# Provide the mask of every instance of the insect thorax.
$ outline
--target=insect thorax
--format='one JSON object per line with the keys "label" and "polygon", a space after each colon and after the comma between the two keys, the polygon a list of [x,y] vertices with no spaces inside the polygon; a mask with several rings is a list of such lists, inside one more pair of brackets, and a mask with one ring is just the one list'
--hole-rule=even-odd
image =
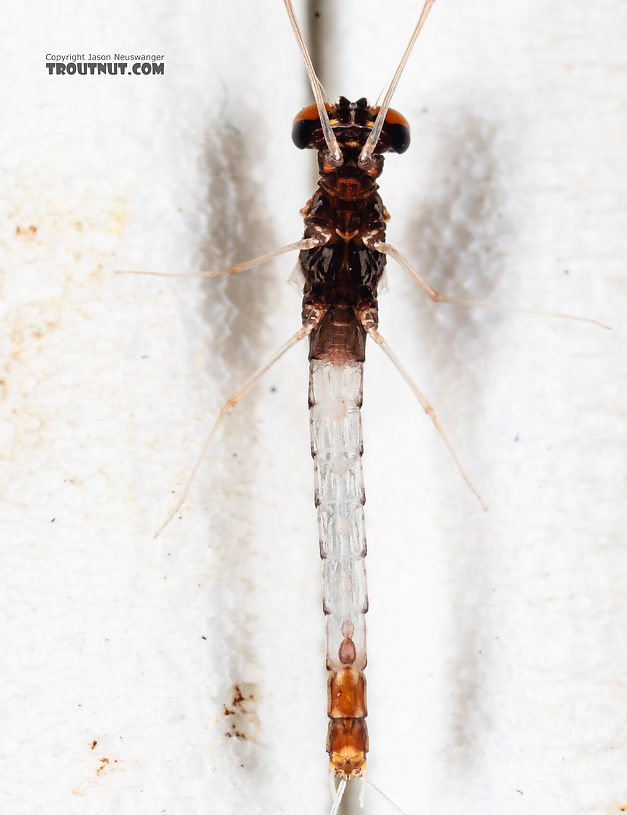
{"label": "insect thorax", "polygon": [[376,180],[382,171],[384,160],[382,153],[390,151],[401,152],[409,145],[409,129],[403,117],[394,111],[389,111],[371,165],[365,170],[359,166],[359,157],[377,116],[378,108],[370,107],[364,98],[353,103],[341,96],[336,105],[328,107],[329,119],[342,154],[342,163],[336,167],[330,161],[316,105],[305,108],[295,119],[292,135],[297,147],[317,149],[320,173],[318,189],[302,211],[305,221],[305,237],[324,237],[325,244],[300,253],[300,262],[305,280],[303,309],[306,314],[312,307],[324,315],[310,339],[310,355],[315,358],[363,360],[365,344],[364,318],[377,325],[377,287],[385,266],[385,256],[369,247],[365,242],[385,241],[385,226],[388,216],[378,192]]}

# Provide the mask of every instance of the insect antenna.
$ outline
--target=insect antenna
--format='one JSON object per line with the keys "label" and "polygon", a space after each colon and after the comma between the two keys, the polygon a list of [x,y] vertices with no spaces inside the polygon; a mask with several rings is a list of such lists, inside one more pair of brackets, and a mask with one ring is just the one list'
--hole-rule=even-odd
{"label": "insect antenna", "polygon": [[343,164],[343,157],[336,138],[331,126],[326,108],[321,84],[315,72],[314,68],[295,15],[291,0],[284,0],[288,16],[302,55],[319,114],[324,136],[329,152],[329,163],[336,168]]}
{"label": "insect antenna", "polygon": [[391,100],[414,45],[419,34],[435,1],[436,0],[425,0],[420,16],[398,67],[391,81],[370,134],[359,156],[358,164],[363,169],[368,169],[372,164],[372,155],[377,145]]}

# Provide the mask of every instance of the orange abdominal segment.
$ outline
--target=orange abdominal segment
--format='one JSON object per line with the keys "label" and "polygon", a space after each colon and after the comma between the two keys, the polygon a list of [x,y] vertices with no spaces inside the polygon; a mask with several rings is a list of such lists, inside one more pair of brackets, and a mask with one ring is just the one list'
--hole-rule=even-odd
{"label": "orange abdominal segment", "polygon": [[366,682],[364,672],[349,667],[338,671],[329,671],[328,682],[328,715],[330,719],[327,740],[327,751],[329,755],[331,767],[335,774],[348,779],[361,775],[366,765],[366,754],[368,750],[368,736],[365,718],[367,714],[366,699]]}

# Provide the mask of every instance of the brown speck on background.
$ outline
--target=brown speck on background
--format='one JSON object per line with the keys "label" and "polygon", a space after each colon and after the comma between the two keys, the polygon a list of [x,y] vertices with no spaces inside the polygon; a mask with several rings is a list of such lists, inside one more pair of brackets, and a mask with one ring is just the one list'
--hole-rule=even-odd
{"label": "brown speck on background", "polygon": [[97,745],[97,740],[93,740],[91,746],[92,751]]}
{"label": "brown speck on background", "polygon": [[260,723],[257,711],[257,705],[259,698],[258,686],[254,683],[236,683],[230,690],[228,703],[223,706],[223,715],[229,719],[229,728],[224,735],[229,738],[234,737],[241,741],[249,741],[256,742]]}
{"label": "brown speck on background", "polygon": [[111,760],[107,757],[103,757],[98,761],[100,761],[100,765],[96,771],[96,775],[99,777],[108,769],[112,769],[112,765],[118,764],[118,759],[113,759]]}

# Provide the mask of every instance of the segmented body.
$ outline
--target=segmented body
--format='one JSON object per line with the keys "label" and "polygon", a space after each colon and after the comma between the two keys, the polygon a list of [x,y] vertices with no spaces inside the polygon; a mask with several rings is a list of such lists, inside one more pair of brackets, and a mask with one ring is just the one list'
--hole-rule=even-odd
{"label": "segmented body", "polygon": [[312,147],[319,151],[320,187],[303,210],[306,238],[319,237],[324,244],[299,253],[304,277],[303,325],[314,325],[310,335],[310,378],[309,393],[311,445],[315,468],[315,493],[323,568],[323,607],[326,618],[326,661],[328,673],[328,730],[327,745],[332,771],[346,780],[364,773],[368,746],[365,667],[367,662],[365,620],[368,605],[365,564],[366,544],[363,507],[365,500],[361,459],[363,449],[361,427],[362,384],[367,330],[377,326],[377,287],[385,267],[385,255],[367,246],[375,241],[384,241],[387,214],[377,190],[376,179],[383,169],[382,151],[403,152],[409,141],[407,123],[391,110],[371,165],[366,172],[358,166],[359,153],[370,131],[378,109],[368,107],[365,98],[354,104],[343,98],[329,109],[329,118],[342,152],[343,162],[337,169],[329,165],[315,106],[305,109],[295,120],[293,138],[298,147]]}

